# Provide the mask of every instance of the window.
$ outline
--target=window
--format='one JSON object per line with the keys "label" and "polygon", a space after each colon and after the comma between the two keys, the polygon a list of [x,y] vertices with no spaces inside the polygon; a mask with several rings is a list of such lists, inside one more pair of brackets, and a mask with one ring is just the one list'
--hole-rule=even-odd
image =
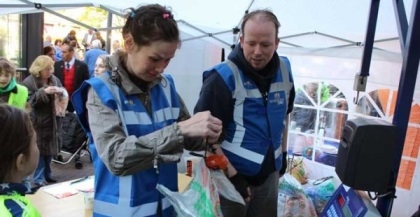
{"label": "window", "polygon": [[21,37],[22,33],[21,28],[21,22],[20,15],[16,14],[12,14],[8,15],[0,15],[0,56],[4,57],[15,63],[17,67],[22,66],[22,54],[21,56],[22,51],[21,42],[22,38]]}
{"label": "window", "polygon": [[348,106],[347,101],[343,93],[334,85],[323,82],[309,82],[296,89],[296,96],[294,104],[294,109],[291,115],[291,119],[289,133],[289,145],[288,149],[289,154],[301,155],[307,158],[327,165],[334,166],[338,150],[338,146],[342,130],[348,115]]}
{"label": "window", "polygon": [[[416,166],[420,148],[420,104],[413,102],[411,109],[404,145],[397,181],[397,187],[409,190],[411,190]],[[357,115],[364,117],[368,116],[386,120],[392,122],[395,110],[396,101],[398,93],[396,90],[386,89],[378,89],[367,93],[362,97],[361,97],[356,108]]]}
{"label": "window", "polygon": [[17,77],[18,82],[21,80],[20,67],[22,67],[22,50],[21,43],[22,39],[21,34],[22,36],[21,21],[21,16],[17,14],[12,14],[8,15],[0,15],[0,56],[6,58],[15,64],[18,70]]}

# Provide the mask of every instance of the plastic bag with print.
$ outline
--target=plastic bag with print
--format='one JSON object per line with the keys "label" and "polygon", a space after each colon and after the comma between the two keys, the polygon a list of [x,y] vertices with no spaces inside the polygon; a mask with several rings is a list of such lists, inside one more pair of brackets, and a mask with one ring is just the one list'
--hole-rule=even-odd
{"label": "plastic bag with print", "polygon": [[216,185],[212,179],[210,170],[207,168],[203,159],[201,159],[194,168],[192,181],[189,184],[184,192],[173,192],[168,189],[162,185],[158,184],[157,188],[161,193],[167,197],[175,209],[179,217],[221,217],[223,216],[221,212],[220,205],[218,190]]}
{"label": "plastic bag with print", "polygon": [[69,97],[68,93],[65,88],[62,87],[59,89],[61,93],[58,93],[54,95],[55,111],[56,116],[64,117],[66,113],[66,111],[69,101]]}

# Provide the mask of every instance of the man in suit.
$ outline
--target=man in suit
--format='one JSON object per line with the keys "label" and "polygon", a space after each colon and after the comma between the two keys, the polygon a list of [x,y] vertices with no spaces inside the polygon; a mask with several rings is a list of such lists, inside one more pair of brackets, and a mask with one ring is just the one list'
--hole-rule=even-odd
{"label": "man in suit", "polygon": [[61,82],[66,89],[69,95],[70,102],[68,105],[67,109],[70,113],[75,111],[71,102],[71,97],[74,91],[78,89],[85,80],[89,79],[89,74],[87,65],[83,62],[78,60],[74,57],[74,47],[68,44],[63,44],[61,48],[62,52],[62,60],[55,62],[54,67],[54,73],[56,77],[58,77]]}
{"label": "man in suit", "polygon": [[90,44],[91,46],[92,41],[96,39],[96,35],[92,29],[89,29],[87,33],[86,32],[83,38],[82,43],[82,44],[85,48],[86,51],[89,50]]}

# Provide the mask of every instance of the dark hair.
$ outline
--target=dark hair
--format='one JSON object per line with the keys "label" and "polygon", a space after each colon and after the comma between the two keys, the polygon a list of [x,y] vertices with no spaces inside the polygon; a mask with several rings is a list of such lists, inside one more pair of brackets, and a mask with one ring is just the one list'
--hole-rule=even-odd
{"label": "dark hair", "polygon": [[47,55],[49,52],[54,51],[55,54],[55,49],[51,46],[45,46],[43,49],[43,55]]}
{"label": "dark hair", "polygon": [[28,113],[24,110],[13,107],[6,104],[0,104],[0,122],[2,123],[2,127],[0,127],[0,157],[1,161],[0,168],[0,183],[4,182],[6,177],[11,170],[19,154],[24,154],[25,156],[29,156],[31,142],[35,132],[31,121]]}
{"label": "dark hair", "polygon": [[166,7],[162,6],[158,4],[151,4],[142,6],[137,9],[130,8],[126,10],[127,14],[126,13],[127,20],[123,28],[122,34],[124,38],[128,33],[132,35],[136,44],[140,46],[144,45],[148,45],[156,41],[174,42],[175,41],[180,42],[179,33],[177,24],[170,10]]}
{"label": "dark hair", "polygon": [[74,51],[77,44],[78,43],[74,40],[71,41],[67,43],[63,43],[63,45],[67,45],[69,47],[68,51],[70,52]]}
{"label": "dark hair", "polygon": [[261,10],[256,10],[248,13],[244,15],[241,26],[241,33],[244,34],[244,28],[247,21],[251,19],[252,20],[255,18],[261,18],[267,21],[271,21],[274,23],[276,31],[276,36],[278,36],[278,31],[280,26],[281,26],[275,14],[271,11],[266,9],[263,10],[259,9]]}

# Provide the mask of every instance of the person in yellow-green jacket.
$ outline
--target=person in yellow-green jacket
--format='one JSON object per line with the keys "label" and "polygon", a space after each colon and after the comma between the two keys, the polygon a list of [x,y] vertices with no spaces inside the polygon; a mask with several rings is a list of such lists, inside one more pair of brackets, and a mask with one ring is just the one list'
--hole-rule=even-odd
{"label": "person in yellow-green jacket", "polygon": [[28,90],[24,85],[17,84],[16,79],[16,69],[12,63],[8,60],[6,58],[0,57],[0,103],[6,103],[12,106],[23,109],[26,107],[28,96]]}
{"label": "person in yellow-green jacket", "polygon": [[0,217],[37,217],[42,216],[25,196],[26,194],[34,192],[21,183],[22,178],[29,176],[35,169],[38,164],[39,156],[39,151],[36,142],[36,135],[31,121],[29,115],[25,110],[16,108],[3,103],[0,106],[0,122],[4,127],[0,127],[0,157],[1,161],[0,168]]}
{"label": "person in yellow-green jacket", "polygon": [[[5,103],[12,106],[22,109],[27,108],[28,90],[25,86],[16,83],[16,69],[14,65],[10,61],[3,57],[0,57],[0,104]],[[30,176],[23,178],[22,183],[28,187],[31,188]]]}

